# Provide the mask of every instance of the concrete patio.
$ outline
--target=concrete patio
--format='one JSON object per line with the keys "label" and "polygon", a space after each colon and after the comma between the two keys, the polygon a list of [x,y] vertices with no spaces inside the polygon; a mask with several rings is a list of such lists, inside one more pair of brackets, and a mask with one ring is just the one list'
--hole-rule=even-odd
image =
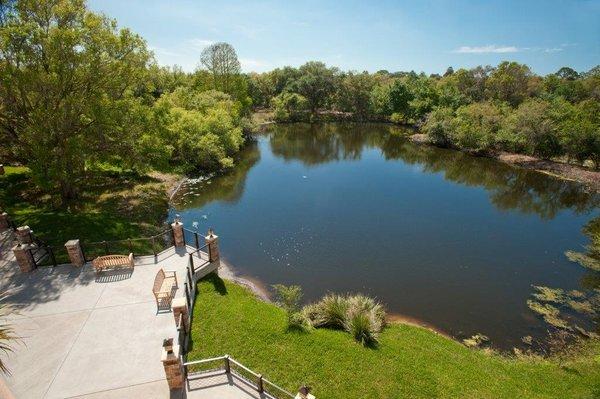
{"label": "concrete patio", "polygon": [[188,256],[185,248],[171,248],[160,254],[155,262],[154,256],[136,258],[134,272],[104,272],[98,278],[90,264],[80,268],[69,265],[39,268],[28,274],[21,273],[7,246],[3,245],[1,250],[0,269],[0,292],[8,292],[9,296],[5,301],[16,311],[7,317],[21,340],[5,358],[12,375],[5,379],[16,398],[206,398],[254,398],[256,394],[234,381],[221,379],[219,383],[210,383],[203,387],[197,383],[189,394],[169,391],[160,357],[163,338],[176,337],[176,329],[173,314],[168,310],[158,311],[151,287],[158,269],[176,270],[179,284],[176,296],[182,296]]}

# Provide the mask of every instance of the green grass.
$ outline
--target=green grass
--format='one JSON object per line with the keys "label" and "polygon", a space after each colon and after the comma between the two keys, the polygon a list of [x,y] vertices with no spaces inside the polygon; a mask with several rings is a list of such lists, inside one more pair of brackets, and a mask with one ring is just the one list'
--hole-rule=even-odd
{"label": "green grass", "polygon": [[[117,170],[99,170],[89,173],[86,179],[86,189],[80,193],[80,198],[67,207],[57,205],[56,200],[40,190],[31,182],[31,177],[27,168],[7,166],[4,175],[0,177],[0,208],[8,213],[18,226],[29,225],[36,235],[53,247],[59,262],[65,262],[69,259],[63,246],[67,240],[77,238],[85,242],[126,239],[153,235],[165,228],[163,225],[168,206],[167,189],[178,176],[154,173],[142,176]],[[137,243],[137,249],[151,253],[147,243]],[[102,248],[98,246],[89,248],[88,258],[92,256]],[[111,252],[118,253],[128,249],[111,248]]]}
{"label": "green grass", "polygon": [[286,315],[282,309],[259,300],[246,288],[211,275],[197,284],[198,295],[193,311],[192,348],[188,358],[192,360],[228,354],[273,382],[292,392],[302,384],[311,385],[316,398],[576,398],[600,398],[600,342],[589,341],[577,356],[560,367],[557,361],[531,357],[511,358],[480,350],[470,349],[454,341],[422,328],[394,323],[382,332],[379,346],[375,349],[366,348],[354,342],[350,335],[342,331],[318,329],[305,333],[286,330]]}

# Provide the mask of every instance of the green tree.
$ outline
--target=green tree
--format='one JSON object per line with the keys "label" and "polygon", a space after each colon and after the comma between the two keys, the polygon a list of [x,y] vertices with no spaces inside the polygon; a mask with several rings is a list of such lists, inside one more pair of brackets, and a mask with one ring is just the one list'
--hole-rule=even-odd
{"label": "green tree", "polygon": [[431,112],[428,116],[426,122],[423,126],[423,130],[428,136],[432,143],[437,145],[446,147],[452,144],[454,131],[454,113],[452,108],[446,107],[438,107]]}
{"label": "green tree", "polygon": [[208,88],[223,92],[230,95],[242,105],[241,111],[245,114],[249,112],[252,102],[248,92],[248,81],[241,73],[241,66],[234,48],[229,43],[219,42],[209,46],[202,51],[200,58],[201,65],[205,67],[211,78],[211,83],[210,87],[206,87],[206,75],[201,71],[197,71],[195,87],[202,91]]}
{"label": "green tree", "polygon": [[29,166],[37,183],[51,192],[57,187],[63,203],[75,197],[89,163],[98,160],[118,161],[127,167],[142,166],[144,161],[138,157],[137,144],[145,129],[137,123],[145,119],[134,113],[141,111],[140,100],[133,95],[135,88],[143,84],[144,72],[150,57],[143,39],[126,29],[117,30],[115,21],[87,10],[83,0],[22,0],[14,3],[14,10],[0,27],[0,139],[9,149],[11,159]]}
{"label": "green tree", "polygon": [[358,73],[350,72],[342,77],[339,82],[339,87],[336,96],[336,104],[340,110],[353,113],[358,119],[366,119],[369,115],[371,109],[370,102],[371,91],[374,85],[374,80],[368,72]]}
{"label": "green tree", "polygon": [[538,99],[528,99],[519,106],[506,120],[505,124],[508,131],[513,135],[521,138],[520,141],[524,147],[523,150],[527,153],[534,155],[548,158],[554,156],[559,155],[561,152],[556,124],[550,115],[550,109],[551,105],[546,101]]}
{"label": "green tree", "polygon": [[490,102],[483,102],[481,103],[475,103],[461,107],[456,112],[456,118],[452,126],[453,136],[453,141],[458,147],[477,151],[486,151],[494,148],[495,139],[502,126],[505,114],[504,110]]}
{"label": "green tree", "polygon": [[387,117],[391,115],[393,111],[391,105],[390,98],[391,84],[387,82],[375,85],[371,92],[370,97],[371,108],[373,114],[382,117]]}
{"label": "green tree", "polygon": [[558,127],[558,131],[560,145],[568,157],[584,163],[588,159],[593,161],[596,168],[600,168],[600,102],[591,99],[585,100],[575,105],[573,105],[563,100],[557,99],[553,103],[550,113]]}
{"label": "green tree", "polygon": [[272,103],[274,110],[274,120],[281,122],[294,122],[306,120],[306,113],[309,109],[308,101],[302,96],[296,93],[284,92],[273,98]]}
{"label": "green tree", "polygon": [[163,95],[155,105],[156,111],[161,116],[159,125],[164,127],[163,140],[168,143],[175,143],[174,153],[177,159],[181,160],[190,170],[216,170],[233,166],[233,157],[239,150],[244,142],[241,125],[240,105],[227,94],[212,90],[204,92],[199,92],[191,88],[181,87],[172,93]]}
{"label": "green tree", "polygon": [[299,69],[299,76],[294,82],[292,90],[300,94],[307,99],[311,113],[314,114],[321,108],[331,102],[331,97],[335,90],[336,78],[339,71],[335,68],[328,68],[324,63],[312,61],[302,65]]}
{"label": "green tree", "polygon": [[219,42],[206,47],[202,52],[200,58],[201,63],[212,76],[213,82],[213,89],[227,93],[229,93],[233,79],[241,73],[241,66],[234,48],[229,43]]}
{"label": "green tree", "polygon": [[505,61],[500,64],[491,74],[487,80],[486,85],[490,98],[496,99],[507,102],[513,106],[520,104],[529,94],[529,81],[532,76],[531,71],[527,65]]}

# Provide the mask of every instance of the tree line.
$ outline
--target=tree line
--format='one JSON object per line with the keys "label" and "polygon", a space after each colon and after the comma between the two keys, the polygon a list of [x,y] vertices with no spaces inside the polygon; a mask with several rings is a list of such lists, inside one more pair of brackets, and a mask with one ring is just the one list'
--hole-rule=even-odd
{"label": "tree line", "polygon": [[350,119],[362,121],[388,121],[418,126],[438,145],[478,151],[511,151],[549,158],[560,156],[578,162],[592,161],[598,168],[600,164],[600,66],[581,74],[567,67],[546,76],[537,76],[525,65],[514,62],[504,62],[495,67],[481,66],[470,69],[447,70],[443,75],[408,72],[346,72],[313,60],[297,68],[285,67],[262,73],[243,74],[234,48],[226,43],[214,43],[199,54],[199,68],[192,73],[184,72],[180,67],[159,67],[143,38],[128,29],[119,28],[115,20],[90,11],[83,0],[0,0],[0,141],[0,162],[28,165],[36,185],[67,203],[77,197],[91,171],[108,167],[142,172],[153,169],[189,172],[218,170],[233,166],[238,152],[245,142],[245,133],[252,130],[251,113],[255,108],[271,108],[276,122]]}
{"label": "tree line", "polygon": [[229,44],[217,43],[205,49],[199,56],[202,67],[193,73],[185,73],[179,67],[167,68],[158,66],[142,37],[126,29],[118,28],[116,21],[86,9],[85,0],[0,0],[0,138],[3,144],[0,150],[0,161],[7,163],[16,163],[28,166],[34,181],[39,187],[66,203],[76,198],[86,185],[90,173],[106,167],[142,172],[152,169],[187,171],[201,170],[208,171],[233,166],[235,155],[243,144],[251,102],[235,51]]}
{"label": "tree line", "polygon": [[570,161],[593,161],[596,168],[600,167],[600,65],[582,74],[567,66],[545,76],[535,75],[527,65],[505,61],[495,67],[487,66],[455,70],[450,66],[443,75],[408,72],[344,72],[320,62],[309,62],[297,68],[289,67],[279,68],[266,73],[249,75],[249,91],[254,105],[273,108],[276,121],[307,121],[346,118],[355,120],[386,121],[414,125],[421,128],[435,144],[466,149],[476,152],[507,151],[528,154],[545,158],[564,156]]}

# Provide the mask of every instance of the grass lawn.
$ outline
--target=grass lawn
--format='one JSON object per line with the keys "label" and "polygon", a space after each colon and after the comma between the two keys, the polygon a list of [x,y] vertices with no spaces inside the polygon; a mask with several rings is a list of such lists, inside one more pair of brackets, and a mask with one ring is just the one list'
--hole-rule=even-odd
{"label": "grass lawn", "polygon": [[[162,225],[168,208],[167,190],[180,178],[176,175],[154,173],[144,176],[118,171],[97,171],[89,174],[86,190],[80,194],[80,198],[67,209],[57,207],[52,198],[37,189],[30,181],[28,168],[7,166],[5,170],[6,174],[0,177],[0,208],[8,213],[18,225],[30,225],[35,234],[53,247],[59,262],[66,262],[68,258],[63,246],[67,240],[77,238],[85,242],[134,238],[156,234],[166,227]],[[90,253],[85,253],[90,257],[94,255],[92,252],[101,248],[90,248]]]}
{"label": "grass lawn", "polygon": [[544,360],[537,358],[510,358],[478,350],[469,349],[458,343],[422,328],[392,323],[381,335],[379,348],[373,349],[365,348],[354,342],[350,335],[344,332],[320,329],[306,333],[286,331],[286,315],[282,309],[259,300],[246,288],[211,275],[198,284],[198,295],[193,311],[192,348],[187,359],[194,360],[227,354],[291,392],[295,392],[300,385],[305,383],[313,387],[313,392],[317,398],[562,398],[600,398],[600,343],[596,341],[588,343],[575,358],[565,361],[561,368],[556,360]]}

